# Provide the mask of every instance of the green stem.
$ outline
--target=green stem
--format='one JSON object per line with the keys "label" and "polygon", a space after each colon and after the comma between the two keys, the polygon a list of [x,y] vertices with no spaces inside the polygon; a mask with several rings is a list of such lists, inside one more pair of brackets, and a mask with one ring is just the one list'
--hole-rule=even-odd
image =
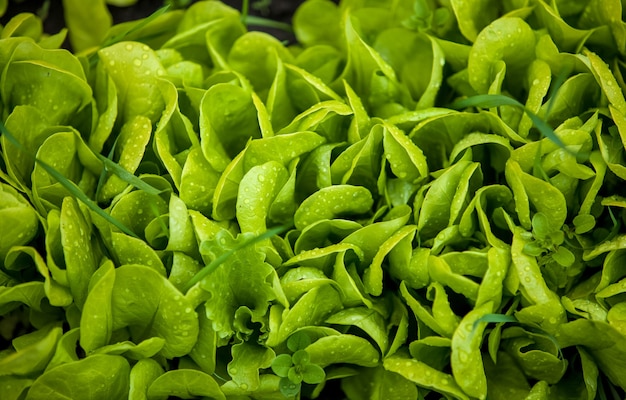
{"label": "green stem", "polygon": [[245,24],[247,20],[249,12],[249,0],[243,0],[242,10],[241,14],[241,18],[244,23]]}

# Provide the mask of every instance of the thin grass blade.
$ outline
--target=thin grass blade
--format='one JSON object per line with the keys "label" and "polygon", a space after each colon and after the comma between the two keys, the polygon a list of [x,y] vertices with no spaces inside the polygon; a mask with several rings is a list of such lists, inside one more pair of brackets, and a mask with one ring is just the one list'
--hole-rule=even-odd
{"label": "thin grass blade", "polygon": [[162,192],[160,190],[155,188],[138,177],[128,171],[110,159],[102,155],[98,154],[99,159],[104,163],[106,170],[111,172],[116,175],[125,182],[131,185],[152,195],[158,195]]}
{"label": "thin grass blade", "polygon": [[510,315],[500,314],[488,314],[478,319],[474,323],[474,330],[478,324],[483,323],[515,323],[519,321],[516,318]]}
{"label": "thin grass blade", "polygon": [[564,144],[556,135],[551,127],[544,120],[528,109],[522,104],[516,100],[503,95],[497,95],[486,94],[482,95],[478,95],[456,101],[449,107],[457,110],[471,107],[490,108],[502,106],[514,106],[522,109],[529,117],[542,136],[547,138],[560,147],[567,150],[566,146]]}
{"label": "thin grass blade", "polygon": [[288,32],[293,32],[293,28],[289,24],[260,17],[249,15],[245,17],[244,21],[247,26],[258,26],[262,27],[273,28]]}
{"label": "thin grass blade", "polygon": [[111,45],[119,42],[123,40],[130,35],[137,31],[138,31],[147,25],[152,22],[165,13],[172,7],[168,4],[163,6],[147,17],[143,19],[138,23],[125,32],[119,34],[112,37],[104,43],[103,43],[102,47],[107,47]]}
{"label": "thin grass blade", "polygon": [[65,177],[61,173],[51,166],[38,158],[24,147],[8,130],[4,124],[0,121],[0,132],[14,145],[20,150],[27,154],[34,159],[36,163],[40,165],[45,171],[62,185],[70,194],[83,203],[90,209],[110,223],[121,231],[133,237],[138,238],[136,234],[119,221],[106,212],[101,208],[80,189],[76,184]]}
{"label": "thin grass blade", "polygon": [[222,264],[235,253],[247,247],[270,238],[288,229],[288,226],[283,225],[270,229],[263,233],[248,240],[244,241],[239,245],[218,257],[201,270],[193,277],[189,281],[184,289],[185,293],[193,286],[208,275]]}

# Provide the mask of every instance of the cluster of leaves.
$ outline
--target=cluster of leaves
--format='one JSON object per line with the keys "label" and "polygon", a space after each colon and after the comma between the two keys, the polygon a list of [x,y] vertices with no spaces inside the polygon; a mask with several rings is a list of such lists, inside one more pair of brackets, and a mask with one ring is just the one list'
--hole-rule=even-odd
{"label": "cluster of leaves", "polygon": [[287,347],[294,354],[279,354],[273,361],[271,367],[274,373],[281,378],[280,387],[282,393],[286,396],[293,396],[298,394],[301,390],[301,383],[316,384],[323,382],[325,377],[325,371],[318,365],[311,363],[309,354],[305,349],[312,343],[307,333],[297,332],[290,336],[287,342]]}
{"label": "cluster of leaves", "polygon": [[[186,10],[161,11],[146,19],[103,28],[101,36],[85,39],[76,55],[59,49],[68,31],[46,36],[36,15],[17,15],[0,32],[0,112],[2,116],[0,171],[0,391],[3,399],[164,399],[168,398],[271,399],[323,397],[327,388],[339,388],[348,399],[622,399],[626,386],[626,259],[625,209],[626,85],[623,79],[626,31],[620,0],[428,0],[307,0],[292,18],[298,44],[289,47],[267,34],[247,31],[244,15],[218,1],[199,1]],[[75,1],[70,13],[95,16],[104,2]],[[95,19],[74,19],[93,28]]]}

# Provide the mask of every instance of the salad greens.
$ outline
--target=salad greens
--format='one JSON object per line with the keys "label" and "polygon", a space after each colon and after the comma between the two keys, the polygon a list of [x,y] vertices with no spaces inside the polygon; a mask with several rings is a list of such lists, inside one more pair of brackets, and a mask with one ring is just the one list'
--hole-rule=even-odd
{"label": "salad greens", "polygon": [[[626,28],[622,0],[508,0],[306,0],[292,16],[296,44],[286,44],[266,33],[248,30],[248,25],[283,26],[248,16],[249,1],[241,12],[215,0],[173,2],[146,19],[113,25],[105,4],[126,5],[133,1],[64,1],[67,29],[52,35],[43,32],[41,18],[27,13],[15,16],[0,30],[0,391],[2,399],[302,399],[309,398],[388,399],[623,399],[626,391],[626,160]],[[74,52],[60,48],[68,35]]]}

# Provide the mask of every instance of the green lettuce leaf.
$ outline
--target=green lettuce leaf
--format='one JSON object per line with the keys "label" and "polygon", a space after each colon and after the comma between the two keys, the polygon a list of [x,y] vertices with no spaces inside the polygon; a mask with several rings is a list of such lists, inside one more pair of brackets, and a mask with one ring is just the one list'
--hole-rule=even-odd
{"label": "green lettuce leaf", "polygon": [[35,399],[44,397],[52,399],[74,398],[97,399],[121,398],[127,395],[129,388],[129,381],[130,367],[128,361],[121,356],[107,355],[94,355],[81,360],[68,363],[59,366],[38,377],[29,390],[26,399]]}

